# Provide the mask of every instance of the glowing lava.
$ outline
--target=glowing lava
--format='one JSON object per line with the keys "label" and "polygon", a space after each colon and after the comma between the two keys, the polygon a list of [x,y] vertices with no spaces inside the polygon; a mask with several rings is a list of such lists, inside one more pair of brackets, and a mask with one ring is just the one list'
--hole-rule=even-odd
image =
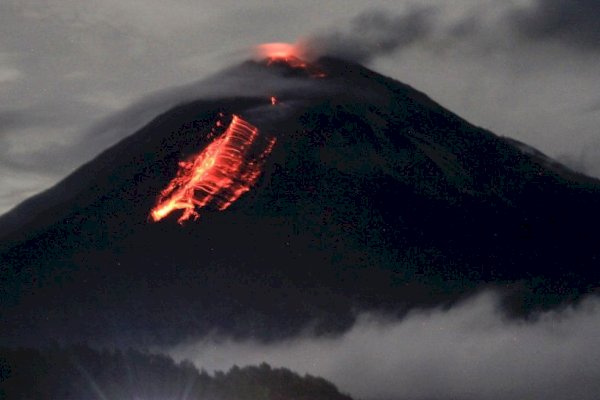
{"label": "glowing lava", "polygon": [[280,43],[266,43],[256,47],[255,52],[258,58],[267,60],[267,65],[285,64],[292,68],[305,70],[313,77],[322,78],[327,75],[318,69],[318,68],[302,59],[306,52],[304,48],[298,44]]}
{"label": "glowing lava", "polygon": [[295,45],[284,43],[268,43],[257,46],[256,50],[259,57],[268,59],[268,65],[278,62],[283,62],[295,68],[307,68],[307,63],[300,59],[299,55],[301,52],[299,48]]}
{"label": "glowing lava", "polygon": [[256,148],[259,130],[254,126],[238,116],[234,115],[230,124],[226,130],[209,144],[205,149],[190,160],[179,163],[180,168],[176,176],[161,193],[156,205],[150,212],[150,216],[155,222],[161,220],[175,210],[183,210],[183,214],[177,219],[180,224],[191,218],[196,219],[199,215],[196,209],[211,205],[215,206],[218,210],[225,210],[256,183],[266,158],[271,152],[275,143],[275,138],[268,140],[257,156],[252,156],[252,148]]}

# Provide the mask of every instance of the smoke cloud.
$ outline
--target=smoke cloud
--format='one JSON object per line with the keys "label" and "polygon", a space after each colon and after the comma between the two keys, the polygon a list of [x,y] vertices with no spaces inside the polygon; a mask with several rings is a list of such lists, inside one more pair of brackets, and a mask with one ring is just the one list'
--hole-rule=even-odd
{"label": "smoke cloud", "polygon": [[527,37],[534,39],[555,39],[571,46],[600,50],[600,6],[600,2],[596,0],[536,0],[532,7],[515,11],[511,15],[517,31]]}
{"label": "smoke cloud", "polygon": [[389,55],[414,45],[433,44],[433,48],[441,48],[445,51],[458,44],[469,44],[484,52],[506,50],[506,46],[520,45],[522,41],[558,41],[570,48],[591,49],[600,49],[600,21],[597,17],[600,13],[600,2],[593,0],[535,0],[528,6],[511,3],[500,5],[488,2],[471,6],[469,11],[454,19],[448,17],[448,9],[437,4],[419,5],[413,4],[400,13],[389,10],[367,10],[352,19],[346,27],[311,36],[305,42],[310,57],[328,55],[362,63],[367,63],[378,57]]}
{"label": "smoke cloud", "polygon": [[350,331],[340,337],[317,337],[309,333],[284,342],[264,343],[250,340],[242,341],[216,337],[208,337],[168,350],[177,359],[189,358],[199,367],[210,371],[265,361],[275,366],[285,366],[300,373],[316,374],[332,381],[344,392],[348,392],[355,397],[369,399],[478,399],[497,400],[509,398],[580,399],[595,399],[600,390],[600,338],[597,333],[600,322],[600,298],[590,297],[577,306],[540,314],[527,321],[507,319],[500,311],[498,295],[487,291],[448,310],[415,311],[402,320],[392,320],[371,314],[364,314]]}
{"label": "smoke cloud", "polygon": [[434,19],[437,10],[433,7],[413,6],[400,15],[392,15],[386,12],[373,10],[362,13],[353,19],[347,29],[334,31],[311,37],[306,40],[306,46],[309,50],[309,56],[332,56],[362,63],[367,63],[376,57],[386,55],[427,39],[433,31]]}

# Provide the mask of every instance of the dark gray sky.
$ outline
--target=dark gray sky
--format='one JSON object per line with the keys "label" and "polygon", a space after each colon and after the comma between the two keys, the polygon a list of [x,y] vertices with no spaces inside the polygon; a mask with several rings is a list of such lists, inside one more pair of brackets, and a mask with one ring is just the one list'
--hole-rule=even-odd
{"label": "dark gray sky", "polygon": [[[489,0],[370,1],[352,0],[335,1],[201,0],[175,0],[168,2],[153,0],[2,0],[0,10],[0,213],[5,212],[27,197],[54,184],[78,166],[152,117],[149,113],[132,121],[113,117],[103,124],[103,119],[159,90],[196,81],[248,56],[250,48],[257,43],[308,38],[316,50],[359,60],[379,71],[416,87],[472,122],[506,136],[517,138],[596,176],[600,176],[600,86],[599,3],[595,0],[514,0],[501,2]],[[160,106],[160,95],[153,96],[154,101]]]}

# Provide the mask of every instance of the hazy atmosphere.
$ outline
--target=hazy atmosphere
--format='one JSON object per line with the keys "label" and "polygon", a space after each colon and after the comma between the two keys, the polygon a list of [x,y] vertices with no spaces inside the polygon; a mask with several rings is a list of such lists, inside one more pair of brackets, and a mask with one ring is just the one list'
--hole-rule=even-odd
{"label": "hazy atmosphere", "polygon": [[[137,121],[113,119],[107,124],[102,120],[157,91],[194,82],[250,56],[250,49],[258,43],[308,41],[316,52],[350,58],[423,91],[448,108],[480,126],[527,143],[581,171],[600,177],[598,127],[600,123],[600,45],[599,3],[594,0],[481,1],[465,0],[415,2],[395,1],[293,1],[204,1],[177,0],[172,2],[102,0],[91,3],[78,0],[7,0],[0,3],[0,162],[3,168],[0,177],[0,214],[7,211],[26,198],[50,186],[102,150],[132,132],[155,114],[137,115]],[[173,103],[160,104],[160,93],[154,95],[158,110],[167,110]]]}

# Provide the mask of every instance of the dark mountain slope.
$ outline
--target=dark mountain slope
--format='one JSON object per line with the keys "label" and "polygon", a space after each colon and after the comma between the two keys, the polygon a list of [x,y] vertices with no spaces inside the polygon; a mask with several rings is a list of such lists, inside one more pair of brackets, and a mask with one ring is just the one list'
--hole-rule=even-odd
{"label": "dark mountain slope", "polygon": [[[576,174],[515,142],[474,127],[416,90],[356,65],[325,58],[318,65],[328,76],[318,80],[285,65],[243,64],[236,73],[259,69],[273,76],[305,84],[300,88],[284,87],[275,94],[280,103],[272,107],[269,96],[198,101],[175,108],[93,160],[52,189],[27,202],[2,218],[2,324],[7,327],[0,335],[9,343],[32,342],[49,339],[148,343],[167,342],[217,329],[236,335],[272,338],[292,334],[312,322],[323,332],[341,331],[351,325],[356,311],[374,309],[401,314],[412,307],[446,304],[487,285],[509,288],[513,310],[523,312],[575,299],[598,288],[597,260],[600,254],[595,232],[599,222],[600,184],[595,180]],[[177,214],[155,224],[147,217],[159,194],[177,172],[178,162],[203,149],[209,142],[208,135],[219,113],[240,115],[258,127],[261,135],[278,138],[258,183],[227,210],[201,209],[199,220],[177,225]]]}

